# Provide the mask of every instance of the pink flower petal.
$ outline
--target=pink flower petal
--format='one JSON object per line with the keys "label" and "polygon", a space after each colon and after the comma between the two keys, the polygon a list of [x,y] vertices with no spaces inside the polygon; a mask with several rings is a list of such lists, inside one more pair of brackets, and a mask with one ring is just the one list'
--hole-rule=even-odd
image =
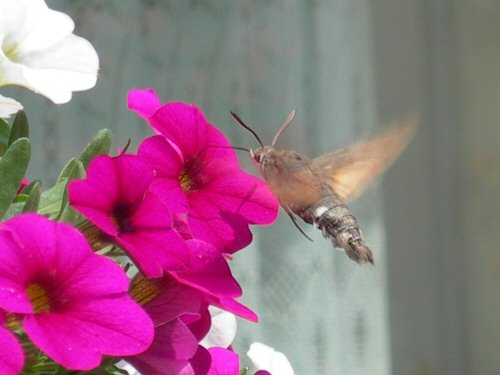
{"label": "pink flower petal", "polygon": [[[105,293],[128,292],[128,278],[117,264],[104,256],[94,255],[89,245],[83,236],[70,225],[63,223],[57,225],[41,216],[34,214],[26,214],[12,218],[12,219],[4,225],[14,230],[22,245],[17,248],[17,256],[23,259],[25,275],[31,279],[30,273],[36,273],[41,269],[52,270],[52,276],[65,281],[67,287],[64,292],[67,298],[74,294],[84,293],[88,296]],[[114,280],[110,285],[102,277],[103,273]],[[15,280],[19,283],[20,275],[15,275]],[[36,267],[30,271],[28,265]],[[64,241],[59,240],[64,237]],[[21,286],[25,286],[23,281]]]}
{"label": "pink flower petal", "polygon": [[117,239],[118,244],[122,247],[126,249],[129,255],[145,275],[153,278],[162,276],[164,270],[177,270],[184,269],[189,255],[185,243],[174,230],[166,229],[157,230],[151,229],[143,229],[143,230],[130,234],[125,233],[120,235]]}
{"label": "pink flower petal", "polygon": [[211,323],[211,316],[208,310],[208,305],[204,304],[202,309],[200,309],[200,317],[196,320],[193,321],[192,316],[188,315],[183,315],[181,318],[182,321],[187,324],[191,332],[196,338],[198,342],[202,340],[205,335],[207,334],[210,329]]}
{"label": "pink flower petal", "polygon": [[[150,277],[160,277],[164,270],[178,270],[183,268],[189,257],[186,247],[181,237],[172,228],[172,219],[168,207],[153,193],[149,191],[150,186],[153,179],[153,170],[150,164],[143,158],[131,155],[121,155],[114,158],[105,155],[95,159],[90,165],[88,175],[85,180],[78,181],[70,186],[70,203],[90,220],[99,228],[112,237],[114,241],[126,251],[143,273]],[[109,194],[110,201],[104,202],[100,201],[98,205],[92,203],[89,193],[107,185],[106,174],[114,175],[115,184],[113,192]]]}
{"label": "pink flower petal", "polygon": [[21,347],[19,343],[13,334],[8,330],[3,327],[0,327],[0,374],[5,375],[15,375],[21,372],[24,365],[24,355]]}
{"label": "pink flower petal", "polygon": [[261,181],[255,177],[242,172],[237,173],[233,172],[220,175],[209,182],[206,187],[205,192],[208,201],[222,210],[236,213],[244,217],[251,224],[268,224],[272,223],[276,220],[279,206],[277,199],[272,194],[267,186]]}
{"label": "pink flower petal", "polygon": [[200,318],[200,311],[203,305],[202,303],[203,299],[201,292],[180,283],[170,275],[166,274],[162,281],[162,292],[148,303],[144,305],[144,309],[146,310],[156,326],[167,323],[183,315],[188,315],[192,317],[196,320]]}
{"label": "pink flower petal", "polygon": [[182,371],[179,375],[190,375],[207,374],[210,368],[212,360],[210,353],[206,349],[201,346],[198,346],[198,350],[195,355],[190,361],[190,368],[186,368],[186,372]]}
{"label": "pink flower petal", "polygon": [[234,314],[252,322],[258,322],[258,316],[251,310],[245,306],[231,298],[221,298],[217,300],[211,300],[211,304],[225,310],[233,313]]}
{"label": "pink flower petal", "polygon": [[118,201],[132,205],[142,198],[153,179],[153,170],[149,163],[143,159],[132,155],[123,155],[113,158],[106,155],[102,155],[92,160],[88,168],[86,179],[72,181],[69,186],[69,201],[74,208],[81,212],[95,224],[109,235],[116,235],[117,229],[111,217]]}
{"label": "pink flower petal", "polygon": [[4,309],[11,312],[16,313],[33,313],[33,308],[31,302],[23,286],[16,282],[2,277],[0,277],[0,309]]}
{"label": "pink flower petal", "polygon": [[184,271],[180,271],[176,273],[177,277],[184,283],[197,288],[203,291],[217,296],[234,297],[240,297],[242,294],[242,290],[232,275],[230,269],[222,255],[216,248],[205,242],[197,240],[186,241],[191,253],[191,261]]}
{"label": "pink flower petal", "polygon": [[117,199],[119,190],[119,181],[113,159],[106,155],[102,155],[93,159],[88,167],[86,180],[75,180],[71,181],[68,188],[69,192],[69,198],[71,203],[75,202],[79,205],[100,209],[107,212],[111,211],[113,202]]}
{"label": "pink flower petal", "polygon": [[138,355],[125,359],[130,363],[138,370],[144,374],[153,375],[177,375],[185,368],[189,366],[189,360],[194,356],[198,349],[198,342],[183,322],[179,319],[175,319],[174,321],[157,327],[155,331],[155,340],[148,350]]}
{"label": "pink flower petal", "polygon": [[156,135],[143,140],[139,146],[138,155],[148,160],[156,171],[156,175],[157,177],[178,179],[183,167],[184,161],[182,157],[167,140],[163,135]]}
{"label": "pink flower petal", "polygon": [[[239,249],[246,247],[252,240],[252,235],[248,227],[248,222],[240,216],[226,211],[213,211],[213,206],[207,202],[204,198],[198,199],[192,197],[191,201],[197,201],[191,207],[196,207],[188,217],[188,224],[193,237],[209,243],[224,252],[232,253]],[[209,211],[203,211],[203,208],[209,208]]]}
{"label": "pink flower petal", "polygon": [[207,122],[202,112],[194,105],[190,105],[180,102],[170,102],[160,108],[149,119],[151,126],[161,134],[173,142],[181,149],[185,159],[190,159],[202,151],[207,148],[208,133],[207,132]]}
{"label": "pink flower petal", "polygon": [[116,263],[102,256],[94,254],[82,234],[68,224],[53,222],[42,216],[35,214],[21,214],[5,222],[0,231],[0,238],[6,239],[5,233],[12,234],[12,241],[2,241],[5,248],[0,254],[0,265],[3,257],[9,258],[9,254],[16,253],[19,274],[13,275],[0,268],[0,279],[18,283],[17,289],[25,288],[25,295],[29,294],[30,287],[35,286],[45,291],[48,301],[44,306],[37,306],[37,311],[7,311],[17,313],[26,333],[37,346],[54,360],[69,368],[86,370],[98,366],[103,355],[129,355],[144,351],[153,340],[153,325],[148,315],[128,296],[128,280],[125,274]]}
{"label": "pink flower petal", "polygon": [[209,371],[207,375],[239,375],[239,358],[237,354],[227,349],[215,347],[208,349],[212,359],[212,363]]}
{"label": "pink flower petal", "polygon": [[121,356],[139,353],[147,349],[153,340],[153,325],[147,314],[127,296],[99,299],[75,301],[70,308],[61,314],[53,313],[46,313],[26,317],[23,324],[24,328],[30,339],[50,357],[67,368],[72,369],[89,370],[99,365],[102,355]]}
{"label": "pink flower petal", "polygon": [[189,209],[189,203],[185,193],[182,189],[178,180],[170,179],[158,178],[151,184],[150,190],[158,196],[162,197],[162,199],[168,207],[171,212],[176,213],[187,213]]}
{"label": "pink flower petal", "polygon": [[[153,180],[153,170],[151,164],[144,159],[135,155],[121,155],[112,159],[114,164],[118,180],[118,190],[120,193],[120,199],[126,202],[132,203],[141,199]],[[110,156],[102,156],[106,158]]]}
{"label": "pink flower petal", "polygon": [[134,111],[142,117],[146,119],[150,117],[160,108],[161,104],[159,99],[154,91],[150,89],[141,90],[135,89],[128,92],[128,108]]}

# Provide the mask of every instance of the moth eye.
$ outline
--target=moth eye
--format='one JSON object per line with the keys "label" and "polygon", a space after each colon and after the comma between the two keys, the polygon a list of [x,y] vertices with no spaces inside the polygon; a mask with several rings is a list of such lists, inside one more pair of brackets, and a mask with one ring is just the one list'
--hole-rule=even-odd
{"label": "moth eye", "polygon": [[255,154],[254,157],[255,162],[259,164],[261,163],[262,159],[262,154]]}

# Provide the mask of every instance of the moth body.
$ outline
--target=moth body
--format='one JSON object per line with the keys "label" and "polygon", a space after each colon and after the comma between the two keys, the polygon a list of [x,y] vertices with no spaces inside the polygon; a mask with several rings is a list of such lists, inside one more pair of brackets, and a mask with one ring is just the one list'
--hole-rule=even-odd
{"label": "moth body", "polygon": [[251,158],[273,193],[299,230],[308,237],[296,223],[295,215],[303,219],[306,223],[311,224],[320,229],[325,237],[331,239],[333,246],[345,251],[348,257],[359,263],[374,263],[372,251],[365,243],[356,219],[351,213],[346,204],[347,200],[357,197],[379,176],[388,168],[408,143],[416,130],[416,118],[393,127],[378,136],[312,159],[293,150],[281,150],[274,147],[279,136],[291,123],[295,114],[293,110],[277,131],[270,146],[265,146],[256,133],[235,114],[231,114],[240,124],[254,135],[261,147],[250,151]]}
{"label": "moth body", "polygon": [[364,241],[356,219],[350,212],[346,204],[328,185],[321,175],[321,171],[316,168],[309,157],[291,150],[278,150],[270,146],[266,146],[251,152],[252,159],[271,190],[287,213],[299,216],[307,223],[312,225],[321,230],[325,238],[330,238],[334,247],[344,250],[349,257],[359,263],[369,262],[373,265],[373,256],[371,251]]}

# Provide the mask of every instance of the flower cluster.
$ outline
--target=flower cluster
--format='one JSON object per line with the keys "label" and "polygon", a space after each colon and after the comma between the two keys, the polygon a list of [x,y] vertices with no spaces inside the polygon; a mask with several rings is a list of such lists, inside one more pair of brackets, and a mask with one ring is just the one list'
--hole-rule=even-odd
{"label": "flower cluster", "polygon": [[[89,370],[102,365],[102,356],[112,357],[110,374],[118,360],[125,359],[143,374],[215,374],[221,358],[232,357],[227,348],[208,349],[198,344],[212,326],[208,306],[215,306],[251,321],[257,321],[256,314],[236,300],[243,294],[227,263],[228,256],[251,242],[250,224],[270,224],[277,217],[278,203],[262,181],[242,171],[229,144],[217,129],[206,121],[201,111],[194,106],[179,102],[162,105],[151,90],[133,90],[129,96],[129,106],[145,117],[158,133],[142,141],[136,154],[124,151],[114,157],[96,152],[110,139],[98,134],[72,168],[66,167],[57,185],[42,194],[37,204],[29,209],[39,213],[24,213],[36,189],[36,183],[27,184],[19,173],[13,202],[24,200],[24,204],[14,203],[9,208],[11,217],[0,226],[0,320],[3,324],[0,335],[5,343],[0,349],[0,367],[6,374],[17,374],[22,367],[29,369],[39,365],[40,356],[45,355],[44,369],[57,364],[71,370]],[[28,342],[40,351],[35,361],[23,355],[19,341]],[[7,162],[16,145],[27,141],[22,136],[9,146],[1,162]],[[134,276],[130,285],[125,269]],[[56,198],[58,189],[64,196]],[[76,175],[68,170],[81,170]],[[54,211],[54,201],[60,205]]]}
{"label": "flower cluster", "polygon": [[[241,372],[237,354],[230,347],[235,331],[235,321],[217,328],[211,313],[215,310],[256,322],[258,315],[238,301],[243,291],[232,274],[227,260],[251,242],[250,224],[268,225],[276,219],[279,205],[264,182],[240,169],[234,150],[220,131],[210,123],[195,105],[178,102],[163,104],[151,89],[130,91],[127,106],[149,123],[155,134],[143,140],[135,153],[125,149],[111,157],[111,132],[103,129],[91,140],[81,155],[66,164],[54,186],[43,191],[39,180],[29,181],[25,177],[31,153],[26,114],[19,110],[11,124],[3,120],[21,107],[8,98],[0,97],[0,278],[0,375],[77,373],[124,374],[124,366],[132,366],[143,375],[215,375],[220,374],[237,375]],[[97,54],[89,42],[72,34],[74,23],[67,15],[48,8],[43,0],[0,1],[0,19],[4,21],[0,36],[0,86],[14,84],[27,87],[59,104],[69,101],[73,91],[88,89],[96,83],[98,62]],[[213,340],[213,330],[225,331],[229,333]],[[259,363],[259,375],[269,373]]]}

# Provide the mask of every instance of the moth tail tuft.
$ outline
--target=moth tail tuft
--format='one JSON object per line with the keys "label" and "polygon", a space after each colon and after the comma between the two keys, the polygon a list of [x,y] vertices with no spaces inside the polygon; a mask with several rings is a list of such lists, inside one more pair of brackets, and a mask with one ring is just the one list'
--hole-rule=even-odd
{"label": "moth tail tuft", "polygon": [[345,251],[349,258],[355,261],[359,264],[368,263],[374,265],[373,254],[371,250],[364,242],[361,238],[351,238],[346,245],[342,247]]}

